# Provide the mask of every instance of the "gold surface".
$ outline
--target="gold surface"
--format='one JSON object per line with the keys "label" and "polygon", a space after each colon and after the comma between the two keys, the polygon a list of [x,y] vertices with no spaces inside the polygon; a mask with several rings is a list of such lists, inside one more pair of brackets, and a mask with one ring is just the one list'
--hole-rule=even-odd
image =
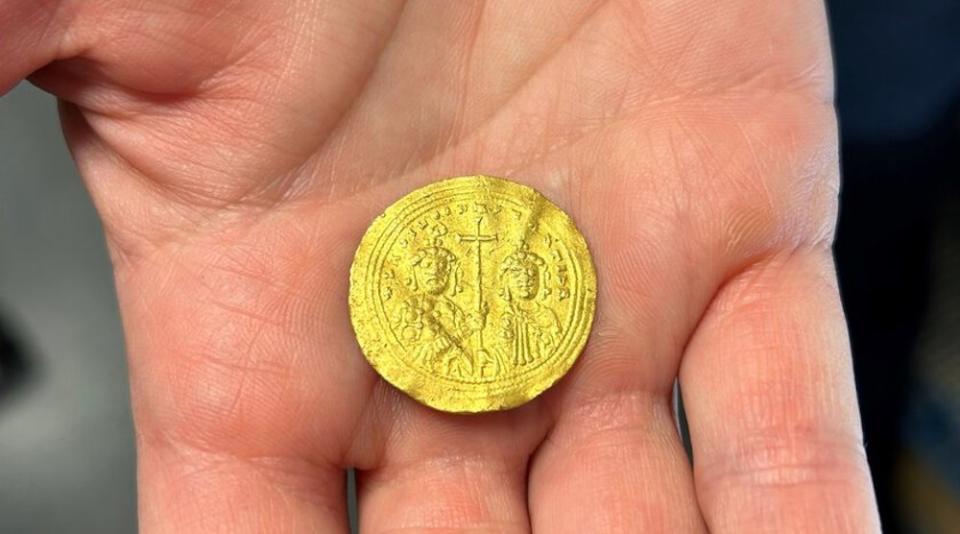
{"label": "gold surface", "polygon": [[547,389],[570,369],[587,341],[595,310],[596,276],[584,238],[567,215],[534,189],[500,178],[473,176],[448,179],[419,188],[394,203],[372,222],[360,244],[351,267],[349,304],[352,323],[364,355],[384,379],[428,406],[448,412],[478,412],[505,409],[521,405]]}

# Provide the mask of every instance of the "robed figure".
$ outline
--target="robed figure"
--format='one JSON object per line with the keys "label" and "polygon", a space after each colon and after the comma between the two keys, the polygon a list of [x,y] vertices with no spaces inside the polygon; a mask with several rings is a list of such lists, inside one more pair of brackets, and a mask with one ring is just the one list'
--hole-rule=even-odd
{"label": "robed figure", "polygon": [[474,362],[463,345],[480,326],[475,317],[466,313],[451,297],[459,291],[460,275],[461,271],[457,257],[442,245],[420,248],[411,259],[412,276],[408,283],[412,291],[411,295],[404,299],[393,315],[393,323],[402,343],[411,350],[411,357],[414,362],[429,369],[440,371],[450,376],[465,378],[473,375]]}
{"label": "robed figure", "polygon": [[561,333],[560,323],[555,312],[541,302],[539,298],[544,290],[545,261],[525,247],[521,247],[502,261],[498,274],[501,284],[501,295],[506,301],[506,310],[500,317],[500,328],[501,346],[505,356],[504,360],[514,366],[526,366],[548,356],[560,341]]}

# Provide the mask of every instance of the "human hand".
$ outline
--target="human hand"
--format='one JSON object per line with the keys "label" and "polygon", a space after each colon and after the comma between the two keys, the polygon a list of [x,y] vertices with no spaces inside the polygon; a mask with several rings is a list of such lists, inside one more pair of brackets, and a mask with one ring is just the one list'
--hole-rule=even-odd
{"label": "human hand", "polygon": [[[879,530],[863,449],[847,343],[830,252],[839,183],[831,68],[823,6],[813,0],[482,2],[105,0],[3,0],[0,16],[0,89],[24,76],[61,98],[65,134],[103,221],[113,261],[128,347],[138,450],[141,528],[146,532],[331,532],[345,529],[344,467],[357,467],[362,531],[623,532],[853,532]],[[558,385],[520,409],[460,417],[427,409],[383,383],[360,355],[347,318],[347,273],[356,245],[371,219],[398,196],[440,177],[479,173],[500,175],[534,186],[573,216],[591,246],[599,280],[598,309],[591,339],[576,366]],[[688,463],[674,424],[670,389],[679,375],[691,429],[695,464]]]}

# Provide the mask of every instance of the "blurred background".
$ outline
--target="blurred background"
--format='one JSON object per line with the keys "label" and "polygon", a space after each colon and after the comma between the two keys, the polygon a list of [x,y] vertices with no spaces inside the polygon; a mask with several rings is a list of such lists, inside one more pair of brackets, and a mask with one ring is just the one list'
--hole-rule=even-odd
{"label": "blurred background", "polygon": [[[849,320],[867,450],[887,533],[960,533],[960,3],[956,0],[837,0],[829,3],[835,57],[844,179],[836,252],[842,293]],[[122,335],[101,228],[61,138],[53,99],[24,83],[0,100],[0,533],[93,532],[135,532],[135,465]]]}
{"label": "blurred background", "polygon": [[828,2],[834,48],[843,179],[840,220],[835,248],[841,291],[848,319],[867,448],[886,532],[931,533],[960,533],[960,2],[953,0],[838,0]]}
{"label": "blurred background", "polygon": [[63,142],[54,99],[24,83],[0,100],[0,343],[0,533],[136,533],[135,459],[122,335],[108,259],[99,222]]}

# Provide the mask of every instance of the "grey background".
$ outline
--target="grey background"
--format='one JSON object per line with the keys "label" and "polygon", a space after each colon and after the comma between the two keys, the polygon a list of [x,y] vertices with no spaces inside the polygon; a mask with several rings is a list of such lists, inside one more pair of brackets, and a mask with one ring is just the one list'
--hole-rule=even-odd
{"label": "grey background", "polygon": [[63,141],[53,98],[24,83],[0,99],[0,319],[26,353],[31,366],[26,382],[12,394],[0,396],[0,533],[93,532],[136,532],[135,457],[122,334],[108,258],[98,220]]}

